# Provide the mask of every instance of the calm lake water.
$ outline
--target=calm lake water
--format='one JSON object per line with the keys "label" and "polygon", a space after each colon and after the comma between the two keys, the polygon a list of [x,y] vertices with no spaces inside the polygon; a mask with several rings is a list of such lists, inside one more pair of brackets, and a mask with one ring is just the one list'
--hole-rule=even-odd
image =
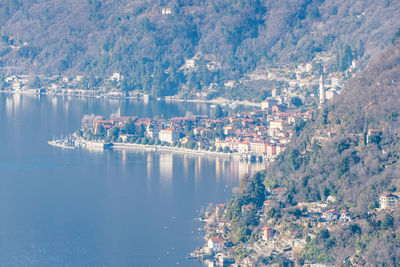
{"label": "calm lake water", "polygon": [[226,202],[232,194],[232,189],[238,185],[239,177],[249,171],[261,168],[230,160],[178,154],[145,152],[66,150],[49,146],[47,140],[71,133],[80,127],[82,117],[86,114],[97,114],[107,117],[111,115],[161,117],[183,116],[188,112],[195,114],[210,114],[209,106],[204,104],[175,104],[159,102],[140,103],[132,101],[13,95],[0,94],[0,266],[202,266],[195,261],[186,260],[186,256],[204,242],[197,229],[201,225],[195,219],[198,210],[210,203]]}

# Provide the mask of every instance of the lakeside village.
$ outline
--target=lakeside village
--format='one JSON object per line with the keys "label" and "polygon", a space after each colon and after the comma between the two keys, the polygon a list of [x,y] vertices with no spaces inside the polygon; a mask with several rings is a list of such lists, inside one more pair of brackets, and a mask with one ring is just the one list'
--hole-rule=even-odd
{"label": "lakeside village", "polygon": [[[355,58],[345,71],[338,71],[335,56],[320,52],[313,60],[299,64],[282,64],[256,69],[239,80],[228,80],[210,84],[198,90],[189,90],[189,88],[183,88],[176,95],[168,96],[155,96],[158,100],[200,102],[206,102],[223,105],[232,103],[249,105],[261,107],[261,101],[265,99],[265,94],[270,95],[272,87],[278,88],[279,95],[271,96],[281,104],[283,102],[291,104],[301,99],[301,104],[308,106],[326,99],[328,100],[340,93],[345,80],[357,74],[357,62]],[[132,88],[128,92],[124,86],[124,75],[118,72],[114,72],[107,77],[86,76],[80,75],[72,76],[14,75],[4,77],[0,82],[0,91],[9,93],[77,97],[111,98],[124,99],[136,99],[147,101],[153,97],[147,92]],[[200,61],[205,61],[208,69],[212,71],[220,71],[220,64],[214,56],[197,54],[192,58],[186,59],[180,70],[186,74],[198,71]],[[239,101],[233,92],[249,91],[250,87],[255,92],[250,99]],[[324,82],[323,93],[319,87],[322,78]]]}
{"label": "lakeside village", "polygon": [[121,117],[110,119],[94,119],[91,126],[79,129],[71,136],[64,140],[48,141],[51,145],[74,148],[78,147],[99,148],[103,149],[111,147],[118,148],[150,148],[156,150],[166,149],[186,152],[214,154],[221,156],[233,156],[252,161],[271,160],[286,148],[297,125],[312,118],[313,110],[300,112],[295,110],[287,110],[284,104],[279,104],[274,100],[265,100],[262,105],[262,109],[249,112],[242,112],[225,116],[220,106],[213,106],[214,119],[204,115],[193,115],[185,117],[174,117],[170,119],[164,119],[129,117]]}
{"label": "lakeside village", "polygon": [[[318,235],[325,235],[329,237],[329,232],[341,227],[350,227],[359,224],[368,223],[363,219],[356,217],[346,210],[336,210],[334,206],[336,199],[331,195],[325,201],[304,203],[299,203],[290,209],[282,208],[283,195],[287,189],[279,187],[272,190],[267,190],[266,199],[259,208],[252,203],[242,206],[240,212],[242,217],[249,217],[258,222],[248,242],[238,242],[237,237],[232,231],[232,225],[237,222],[227,219],[228,208],[226,204],[217,204],[213,207],[209,206],[200,219],[205,224],[200,230],[205,232],[205,242],[204,246],[191,253],[188,259],[197,259],[210,266],[239,266],[243,267],[262,266],[292,266],[280,264],[292,262],[300,265],[320,267],[325,266],[333,266],[326,255],[317,255],[318,251],[313,249],[310,241]],[[400,208],[400,191],[395,192],[383,192],[377,199],[378,207],[370,210],[369,214],[375,217],[384,218]],[[366,263],[356,254],[346,258],[343,263],[352,266],[362,266]],[[301,257],[313,258],[317,260],[305,260]]]}
{"label": "lakeside village", "polygon": [[65,140],[48,141],[52,145],[69,148],[81,147],[107,149],[112,147],[121,149],[140,148],[156,150],[169,150],[232,157],[253,161],[271,160],[285,149],[298,125],[312,118],[314,110],[289,110],[287,104],[276,99],[278,89],[273,89],[274,96],[262,102],[262,109],[246,112],[241,112],[227,115],[220,106],[212,106],[212,119],[205,115],[192,115],[184,117],[174,117],[170,119],[129,117],[120,117],[109,119],[95,118]]}

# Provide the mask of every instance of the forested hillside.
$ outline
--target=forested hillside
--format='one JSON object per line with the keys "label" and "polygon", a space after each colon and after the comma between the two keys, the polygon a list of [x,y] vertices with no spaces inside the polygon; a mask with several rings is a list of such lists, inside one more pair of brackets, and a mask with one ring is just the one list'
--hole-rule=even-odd
{"label": "forested hillside", "polygon": [[400,229],[400,212],[397,205],[393,213],[370,214],[378,208],[379,196],[386,191],[393,192],[400,189],[400,171],[399,166],[400,144],[400,43],[397,43],[378,56],[369,61],[367,68],[358,76],[347,83],[341,95],[318,111],[314,120],[297,126],[298,134],[289,147],[265,173],[265,185],[270,190],[279,186],[288,188],[283,204],[289,207],[300,202],[326,201],[329,196],[336,197],[335,208],[350,211],[357,218],[357,222],[330,232],[326,236],[319,235],[313,242],[308,244],[303,255],[305,259],[341,262],[348,256],[360,255],[365,264],[372,266],[398,266],[400,262]]}
{"label": "forested hillside", "polygon": [[[400,45],[397,44],[369,62],[367,68],[357,77],[350,80],[342,94],[319,111],[315,121],[307,123],[288,148],[271,168],[269,173],[271,186],[275,181],[283,182],[293,190],[288,196],[293,201],[310,201],[321,200],[332,194],[338,197],[339,202],[359,213],[368,211],[368,206],[375,203],[379,194],[392,186],[400,188],[399,172],[397,163],[400,155],[399,139],[400,131]],[[376,136],[367,137],[369,130],[376,131]],[[329,132],[336,134],[333,138],[328,136]]]}
{"label": "forested hillside", "polygon": [[[367,58],[387,45],[400,27],[400,2],[391,0],[378,1],[336,0],[295,0],[273,1],[245,0],[178,0],[120,1],[104,0],[56,0],[52,1],[38,0],[6,0],[0,2],[0,72],[4,75],[14,74],[71,75],[91,75],[99,77],[107,77],[114,72],[121,72],[125,77],[122,90],[140,89],[155,95],[172,95],[182,88],[199,91],[215,82],[238,79],[245,74],[268,64],[290,62],[304,62],[313,58],[315,53],[327,51],[342,58],[345,53],[348,62],[338,62],[338,68],[343,68],[353,58]],[[181,68],[185,60],[197,57],[196,69],[185,71]]]}

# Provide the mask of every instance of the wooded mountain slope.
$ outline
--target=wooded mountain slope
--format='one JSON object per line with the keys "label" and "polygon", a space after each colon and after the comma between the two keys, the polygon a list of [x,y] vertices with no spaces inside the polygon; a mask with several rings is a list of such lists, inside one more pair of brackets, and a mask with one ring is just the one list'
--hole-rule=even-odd
{"label": "wooded mountain slope", "polygon": [[[400,26],[400,2],[391,0],[362,1],[356,0],[286,0],[282,1],[236,0],[172,0],[127,1],[97,0],[80,1],[76,0],[6,0],[0,2],[0,72],[4,74],[17,74],[32,73],[49,75],[54,74],[78,74],[109,75],[115,71],[123,73],[125,78],[124,89],[142,89],[155,95],[166,95],[175,93],[184,85],[194,90],[199,90],[213,82],[240,78],[243,74],[273,62],[305,61],[311,59],[316,52],[327,51],[335,53],[346,49],[355,58],[373,54],[387,45]],[[185,60],[198,54],[218,62],[221,66],[215,71],[209,71],[200,59],[198,71],[185,73],[179,70]],[[162,14],[163,8],[170,8],[171,14]]]}
{"label": "wooded mountain slope", "polygon": [[[378,199],[379,194],[393,186],[400,188],[400,171],[397,166],[400,153],[399,139],[400,134],[400,45],[397,44],[369,62],[366,69],[346,84],[342,94],[318,111],[315,121],[307,123],[285,152],[278,159],[269,171],[272,183],[276,180],[289,186],[292,192],[288,197],[294,201],[311,201],[324,199],[331,194],[337,196],[340,203],[359,213],[366,212],[369,204],[375,204]],[[370,129],[383,131],[372,139],[367,137]],[[329,138],[327,132],[335,132],[336,136]]]}
{"label": "wooded mountain slope", "polygon": [[[334,196],[337,200],[335,204],[338,210],[345,209],[353,213],[359,220],[350,227],[342,227],[330,233],[330,237],[316,238],[313,244],[340,263],[347,257],[359,253],[369,266],[396,266],[400,264],[400,211],[397,206],[392,214],[383,212],[373,217],[368,212],[378,207],[379,196],[386,191],[395,191],[400,189],[400,171],[399,167],[400,147],[400,41],[395,45],[391,46],[383,53],[371,60],[365,70],[346,84],[342,94],[318,111],[315,120],[298,126],[299,134],[293,141],[289,147],[266,172],[265,184],[271,189],[277,186],[288,187],[285,203],[289,205],[304,201],[309,202],[326,200],[328,196]],[[336,132],[336,136],[328,138],[328,132]]]}

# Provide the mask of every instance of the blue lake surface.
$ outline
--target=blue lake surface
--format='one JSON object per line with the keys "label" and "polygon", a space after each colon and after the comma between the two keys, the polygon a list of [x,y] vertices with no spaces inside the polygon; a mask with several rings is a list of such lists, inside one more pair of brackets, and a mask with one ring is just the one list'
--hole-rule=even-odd
{"label": "blue lake surface", "polygon": [[199,210],[206,207],[208,203],[226,202],[232,194],[232,189],[238,185],[239,177],[250,171],[260,169],[261,165],[249,165],[231,160],[162,152],[158,153],[135,151],[109,151],[67,150],[49,146],[46,141],[71,133],[81,126],[81,119],[86,114],[96,114],[108,117],[112,115],[167,118],[175,116],[183,116],[189,112],[193,114],[210,114],[209,104],[151,102],[147,103],[134,101],[0,94],[0,266],[201,266],[199,262],[186,260],[186,256],[205,241],[197,230],[200,225],[195,219]]}

